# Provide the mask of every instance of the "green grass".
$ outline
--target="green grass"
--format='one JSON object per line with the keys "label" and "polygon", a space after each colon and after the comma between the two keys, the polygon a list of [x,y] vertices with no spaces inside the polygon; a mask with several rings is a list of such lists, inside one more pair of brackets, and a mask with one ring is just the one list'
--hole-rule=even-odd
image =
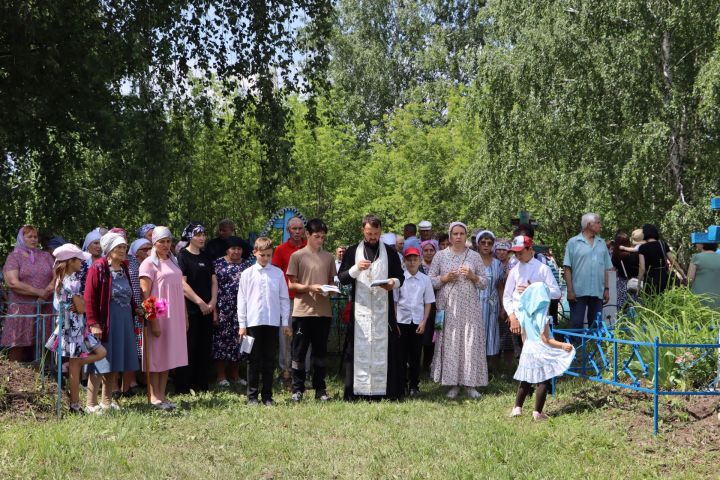
{"label": "green grass", "polygon": [[[718,451],[703,452],[702,462],[692,461],[699,453],[662,437],[652,439],[650,418],[626,411],[591,407],[573,399],[573,391],[588,387],[589,383],[563,383],[558,400],[549,399],[546,409],[555,418],[541,425],[532,422],[528,403],[521,419],[507,418],[514,398],[515,383],[497,381],[480,400],[446,401],[440,388],[424,383],[428,393],[421,400],[349,404],[337,400],[323,405],[311,399],[299,405],[290,405],[287,394],[276,394],[277,407],[248,407],[243,396],[227,391],[175,398],[183,403],[173,414],[149,410],[140,398],[123,401],[124,410],[101,416],[69,416],[44,422],[29,420],[8,420],[0,422],[0,478],[171,478],[175,479],[276,478],[563,478],[582,478],[715,477]],[[330,393],[339,394],[340,386],[334,379]],[[643,432],[628,432],[633,420]],[[641,445],[628,439],[641,439]]]}

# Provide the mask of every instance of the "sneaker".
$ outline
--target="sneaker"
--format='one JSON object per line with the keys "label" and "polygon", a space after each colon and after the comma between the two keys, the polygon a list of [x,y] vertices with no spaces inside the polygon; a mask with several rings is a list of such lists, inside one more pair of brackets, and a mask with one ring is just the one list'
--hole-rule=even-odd
{"label": "sneaker", "polygon": [[71,404],[69,407],[69,413],[74,414],[82,414],[86,412],[81,408],[79,404],[75,403],[76,404]]}
{"label": "sneaker", "polygon": [[93,414],[100,415],[103,413],[103,409],[100,405],[90,406],[89,405],[85,407],[84,411],[89,414]]}
{"label": "sneaker", "polygon": [[481,397],[481,394],[474,388],[470,387],[466,387],[465,391],[467,396],[472,399],[476,399]]}
{"label": "sneaker", "polygon": [[517,417],[521,416],[522,412],[522,408],[520,407],[514,407],[511,412],[510,417]]}
{"label": "sneaker", "polygon": [[230,386],[230,382],[226,379],[224,379],[222,380],[217,382],[217,386],[220,387],[225,388]]}
{"label": "sneaker", "polygon": [[257,399],[256,398],[255,398],[248,399],[247,404],[247,405],[252,406],[257,406],[259,403]]}
{"label": "sneaker", "polygon": [[263,400],[263,405],[267,407],[271,407],[275,405],[275,402],[271,399],[266,399],[268,400]]}
{"label": "sneaker", "polygon": [[448,399],[454,399],[458,396],[460,389],[458,386],[453,386],[453,387],[449,389],[446,395]]}
{"label": "sneaker", "polygon": [[324,402],[331,400],[332,400],[332,397],[327,394],[327,392],[323,391],[321,392],[317,392],[315,395],[315,399]]}
{"label": "sneaker", "polygon": [[247,386],[247,382],[245,379],[239,378],[236,380],[231,381],[232,384],[234,384],[242,386]]}
{"label": "sneaker", "polygon": [[549,417],[545,414],[541,412],[533,411],[533,420],[537,422],[541,422],[549,420]]}
{"label": "sneaker", "polygon": [[162,402],[160,403],[151,403],[151,407],[158,410],[167,411],[171,410],[171,409],[166,403]]}
{"label": "sneaker", "polygon": [[291,401],[295,403],[298,403],[302,401],[303,397],[303,393],[301,392],[294,392],[291,397]]}
{"label": "sneaker", "polygon": [[113,410],[117,411],[121,410],[121,407],[114,401],[112,401],[109,405],[101,404],[100,407],[104,410]]}

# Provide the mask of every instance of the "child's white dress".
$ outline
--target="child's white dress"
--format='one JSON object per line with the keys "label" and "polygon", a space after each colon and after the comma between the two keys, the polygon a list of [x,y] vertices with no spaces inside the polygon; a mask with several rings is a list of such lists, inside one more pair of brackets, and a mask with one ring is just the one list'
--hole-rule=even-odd
{"label": "child's white dress", "polygon": [[521,295],[516,315],[525,334],[525,339],[517,370],[514,375],[515,380],[536,384],[551,379],[564,373],[570,367],[575,355],[575,349],[567,352],[560,348],[554,348],[544,343],[541,339],[541,334],[549,320],[547,312],[550,303],[549,290],[545,283],[537,282],[531,284]]}

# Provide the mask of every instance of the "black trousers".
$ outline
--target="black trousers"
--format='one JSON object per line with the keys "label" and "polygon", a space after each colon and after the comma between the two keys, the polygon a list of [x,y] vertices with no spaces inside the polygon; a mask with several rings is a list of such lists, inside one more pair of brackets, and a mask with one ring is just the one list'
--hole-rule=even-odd
{"label": "black trousers", "polygon": [[279,327],[262,325],[264,326],[247,327],[247,335],[254,338],[253,346],[249,356],[248,369],[248,384],[247,395],[249,400],[258,399],[258,390],[260,379],[262,375],[262,388],[261,393],[263,401],[267,401],[272,399],[272,391],[274,374],[279,345]]}
{"label": "black trousers", "polygon": [[291,349],[291,366],[293,379],[292,384],[293,393],[305,391],[305,382],[306,378],[305,361],[308,349],[311,345],[310,361],[313,370],[312,385],[317,395],[326,391],[326,367],[327,345],[331,321],[331,317],[293,317],[292,325],[293,335]]}
{"label": "black trousers", "polygon": [[189,315],[189,328],[187,335],[188,366],[176,368],[174,375],[175,393],[189,393],[190,389],[196,391],[207,391],[209,384],[209,376],[212,366],[211,351],[213,330],[212,315]]}
{"label": "black trousers", "polygon": [[423,346],[423,335],[415,333],[418,325],[410,324],[398,324],[400,331],[399,341],[401,362],[404,374],[403,377],[403,386],[412,390],[417,390],[419,385],[420,363]]}

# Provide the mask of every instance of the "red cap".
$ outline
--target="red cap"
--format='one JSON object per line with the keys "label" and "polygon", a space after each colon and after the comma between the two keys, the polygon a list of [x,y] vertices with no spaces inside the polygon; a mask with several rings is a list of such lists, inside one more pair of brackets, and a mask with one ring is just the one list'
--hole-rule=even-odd
{"label": "red cap", "polygon": [[411,255],[421,256],[421,254],[419,250],[417,248],[413,247],[410,247],[406,249],[403,254],[404,257],[407,257]]}
{"label": "red cap", "polygon": [[519,252],[526,248],[531,248],[533,245],[532,237],[522,235],[514,237],[510,250],[514,252]]}

